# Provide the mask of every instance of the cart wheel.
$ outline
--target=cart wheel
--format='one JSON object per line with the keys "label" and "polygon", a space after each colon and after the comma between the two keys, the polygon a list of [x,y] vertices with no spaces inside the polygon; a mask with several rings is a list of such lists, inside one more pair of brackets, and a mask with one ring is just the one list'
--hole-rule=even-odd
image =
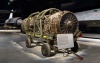
{"label": "cart wheel", "polygon": [[72,50],[72,51],[76,53],[77,51],[78,53],[79,46],[78,48],[78,43],[76,42],[74,42],[74,47],[70,49]]}
{"label": "cart wheel", "polygon": [[32,39],[28,38],[26,40],[26,46],[27,48],[31,48],[31,40]]}
{"label": "cart wheel", "polygon": [[51,56],[51,49],[49,44],[48,43],[44,43],[41,48],[41,51],[43,55],[47,57]]}

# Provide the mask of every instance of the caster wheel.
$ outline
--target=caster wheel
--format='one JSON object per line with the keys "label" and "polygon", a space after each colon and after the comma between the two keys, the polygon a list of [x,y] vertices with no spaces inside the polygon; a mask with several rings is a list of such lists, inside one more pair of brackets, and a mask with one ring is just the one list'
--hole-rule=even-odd
{"label": "caster wheel", "polygon": [[51,56],[51,49],[49,44],[48,43],[44,43],[41,48],[41,51],[43,55],[44,56],[48,57]]}
{"label": "caster wheel", "polygon": [[72,51],[76,53],[77,52],[78,52],[79,47],[77,42],[74,42],[74,47],[70,49],[72,50]]}
{"label": "caster wheel", "polygon": [[31,48],[31,40],[32,39],[28,38],[26,40],[26,46],[27,48]]}

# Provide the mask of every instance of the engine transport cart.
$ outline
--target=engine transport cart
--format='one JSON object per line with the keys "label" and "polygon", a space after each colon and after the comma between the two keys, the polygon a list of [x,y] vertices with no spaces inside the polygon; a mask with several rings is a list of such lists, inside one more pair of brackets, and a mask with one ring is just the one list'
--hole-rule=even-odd
{"label": "engine transport cart", "polygon": [[[52,8],[44,10],[43,11],[34,13],[32,14],[27,18],[23,20],[22,27],[22,32],[27,34],[28,38],[26,40],[26,47],[30,48],[31,46],[32,48],[32,43],[38,44],[36,43],[38,43],[42,44],[41,49],[41,51],[43,55],[48,57],[51,56],[52,52],[50,51],[55,51],[55,53],[60,52],[58,51],[63,52],[69,53],[72,52],[70,53],[74,52],[73,53],[77,52],[79,47],[77,42],[76,42],[78,37],[80,36],[81,32],[80,32],[78,27],[79,25],[78,21],[76,17],[72,12],[68,11],[62,11],[58,9]],[[63,50],[65,51],[62,51]]]}

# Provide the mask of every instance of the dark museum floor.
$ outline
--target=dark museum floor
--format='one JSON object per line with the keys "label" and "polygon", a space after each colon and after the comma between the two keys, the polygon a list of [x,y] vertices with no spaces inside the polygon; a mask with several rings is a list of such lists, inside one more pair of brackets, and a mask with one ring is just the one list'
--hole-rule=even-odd
{"label": "dark museum floor", "polygon": [[99,62],[100,56],[100,43],[86,42],[79,41],[80,47],[80,48],[79,52],[76,53],[84,58],[83,60],[76,59],[78,58],[72,54],[68,55],[70,56],[64,57],[63,58],[63,54],[59,53],[61,54],[57,54],[54,56],[50,57],[46,57],[42,56],[41,51],[41,47],[39,46],[32,48],[26,48],[25,45],[26,35],[18,33],[0,33],[0,63],[99,63],[100,61]]}

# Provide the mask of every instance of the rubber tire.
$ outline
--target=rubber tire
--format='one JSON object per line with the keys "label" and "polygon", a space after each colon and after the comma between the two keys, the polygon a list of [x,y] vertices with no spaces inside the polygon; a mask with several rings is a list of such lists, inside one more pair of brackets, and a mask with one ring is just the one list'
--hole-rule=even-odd
{"label": "rubber tire", "polygon": [[26,46],[27,48],[31,48],[32,47],[31,44],[31,40],[32,39],[28,38],[26,40]]}
{"label": "rubber tire", "polygon": [[44,43],[41,48],[42,55],[47,57],[51,56],[51,49],[49,44],[48,43]]}
{"label": "rubber tire", "polygon": [[72,50],[72,51],[76,53],[77,51],[78,53],[79,47],[77,42],[74,42],[74,47],[70,49]]}

